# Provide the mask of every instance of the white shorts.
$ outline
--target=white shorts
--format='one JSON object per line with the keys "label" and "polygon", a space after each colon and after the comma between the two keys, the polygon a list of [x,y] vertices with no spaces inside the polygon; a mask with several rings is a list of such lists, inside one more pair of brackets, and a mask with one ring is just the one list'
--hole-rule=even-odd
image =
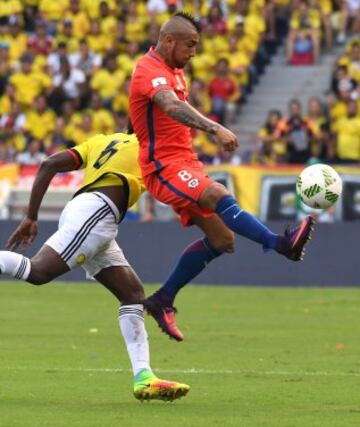
{"label": "white shorts", "polygon": [[124,255],[122,250],[115,241],[118,231],[118,226],[119,212],[115,205],[108,197],[101,193],[97,192],[89,192],[80,194],[67,203],[60,217],[58,231],[53,234],[45,243],[57,252],[71,270],[81,265],[85,270],[90,278],[99,273],[102,269],[113,266],[130,266]]}

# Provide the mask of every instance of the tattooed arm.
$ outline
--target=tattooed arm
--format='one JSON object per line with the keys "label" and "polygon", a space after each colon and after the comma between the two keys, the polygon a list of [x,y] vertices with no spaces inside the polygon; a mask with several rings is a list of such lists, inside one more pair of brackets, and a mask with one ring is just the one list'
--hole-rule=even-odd
{"label": "tattooed arm", "polygon": [[214,135],[223,146],[226,151],[234,151],[238,146],[237,137],[229,130],[214,121],[207,118],[186,102],[179,100],[174,92],[170,90],[161,90],[154,96],[153,100],[162,110],[166,114],[175,120],[189,127],[198,129]]}

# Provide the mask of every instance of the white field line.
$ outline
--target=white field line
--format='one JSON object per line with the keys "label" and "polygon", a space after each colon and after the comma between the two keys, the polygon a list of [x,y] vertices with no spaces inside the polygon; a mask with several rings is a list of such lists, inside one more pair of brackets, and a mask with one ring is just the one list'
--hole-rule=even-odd
{"label": "white field line", "polygon": [[[281,371],[283,370],[259,371],[233,370],[210,370],[193,368],[185,369],[160,369],[154,369],[155,373],[174,374],[208,375],[240,375],[245,376],[247,375],[258,376],[314,376],[355,377],[360,377],[360,372],[346,372],[306,371]],[[115,368],[66,368],[48,367],[38,368],[22,366],[14,367],[10,367],[2,366],[0,371],[32,371],[49,373],[66,372],[100,373],[130,373],[131,369]]]}

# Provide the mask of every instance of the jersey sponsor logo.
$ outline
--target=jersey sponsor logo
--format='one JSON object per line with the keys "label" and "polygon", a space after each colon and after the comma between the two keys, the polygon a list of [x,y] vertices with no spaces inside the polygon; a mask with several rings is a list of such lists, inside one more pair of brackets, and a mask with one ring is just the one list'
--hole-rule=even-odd
{"label": "jersey sponsor logo", "polygon": [[168,84],[166,78],[164,77],[158,77],[153,79],[152,80],[152,85],[154,88],[161,85],[166,85]]}

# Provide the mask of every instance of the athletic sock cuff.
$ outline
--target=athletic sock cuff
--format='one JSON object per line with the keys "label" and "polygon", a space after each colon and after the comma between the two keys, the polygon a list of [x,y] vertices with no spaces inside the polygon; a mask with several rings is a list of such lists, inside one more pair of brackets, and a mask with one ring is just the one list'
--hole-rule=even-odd
{"label": "athletic sock cuff", "polygon": [[215,212],[219,215],[223,215],[227,210],[235,206],[238,206],[238,204],[236,200],[233,196],[229,195],[225,196],[219,200],[215,208]]}
{"label": "athletic sock cuff", "polygon": [[18,265],[14,274],[14,278],[21,280],[27,280],[28,276],[29,277],[31,269],[31,263],[29,259],[23,256],[22,257]]}
{"label": "athletic sock cuff", "polygon": [[212,245],[207,237],[206,236],[203,240],[204,245],[205,245],[209,252],[212,256],[214,258],[215,258],[221,255],[223,252],[220,251]]}
{"label": "athletic sock cuff", "polygon": [[143,305],[141,304],[131,304],[129,305],[124,305],[120,306],[119,312],[119,316],[121,317],[128,316],[136,316],[142,319],[144,318],[143,311]]}

